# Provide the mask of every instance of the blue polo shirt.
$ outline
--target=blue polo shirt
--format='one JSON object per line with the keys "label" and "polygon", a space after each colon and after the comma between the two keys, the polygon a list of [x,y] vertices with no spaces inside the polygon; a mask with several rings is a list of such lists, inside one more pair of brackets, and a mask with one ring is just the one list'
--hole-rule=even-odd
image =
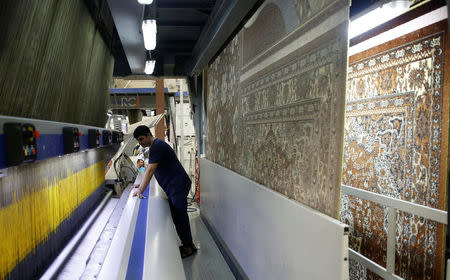
{"label": "blue polo shirt", "polygon": [[154,173],[156,179],[168,196],[172,196],[181,193],[187,192],[191,186],[191,181],[188,175],[185,171],[177,157],[174,151],[165,141],[156,138],[150,148],[149,157],[149,163],[159,163]]}

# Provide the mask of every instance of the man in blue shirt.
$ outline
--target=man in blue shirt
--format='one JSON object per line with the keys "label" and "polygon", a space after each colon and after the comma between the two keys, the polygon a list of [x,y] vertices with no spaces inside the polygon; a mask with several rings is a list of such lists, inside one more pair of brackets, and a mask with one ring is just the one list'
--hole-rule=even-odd
{"label": "man in blue shirt", "polygon": [[144,172],[145,170],[144,164],[144,160],[142,159],[138,159],[137,162],[137,168],[138,172]]}
{"label": "man in blue shirt", "polygon": [[143,178],[137,191],[133,195],[143,199],[142,194],[147,187],[153,175],[154,175],[159,184],[165,192],[167,196],[173,220],[177,233],[181,240],[182,244],[180,251],[182,258],[188,257],[196,252],[197,250],[192,241],[191,231],[189,221],[187,210],[187,198],[191,185],[191,181],[181,164],[172,148],[166,142],[154,137],[147,126],[138,126],[135,130],[133,135],[142,147],[150,147],[149,158],[149,164],[145,171]]}
{"label": "man in blue shirt", "polygon": [[143,175],[145,171],[144,160],[140,158],[137,161],[137,167],[138,173],[136,177],[135,181],[132,187],[133,188],[137,188],[139,187],[142,180]]}

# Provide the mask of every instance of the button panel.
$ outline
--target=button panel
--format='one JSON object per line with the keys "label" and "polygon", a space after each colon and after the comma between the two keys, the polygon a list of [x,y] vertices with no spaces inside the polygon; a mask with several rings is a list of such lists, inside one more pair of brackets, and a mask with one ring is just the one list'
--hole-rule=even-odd
{"label": "button panel", "polygon": [[64,127],[63,129],[63,133],[64,153],[67,154],[80,151],[80,138],[81,134],[77,127]]}
{"label": "button panel", "polygon": [[100,143],[100,134],[98,130],[96,129],[89,129],[88,132],[89,143],[88,144],[89,148],[94,148],[99,147]]}
{"label": "button panel", "polygon": [[35,161],[37,157],[37,152],[36,139],[39,138],[39,133],[32,124],[12,123],[4,123],[5,144],[6,152],[7,166],[14,166],[19,164],[23,162],[28,162]]}

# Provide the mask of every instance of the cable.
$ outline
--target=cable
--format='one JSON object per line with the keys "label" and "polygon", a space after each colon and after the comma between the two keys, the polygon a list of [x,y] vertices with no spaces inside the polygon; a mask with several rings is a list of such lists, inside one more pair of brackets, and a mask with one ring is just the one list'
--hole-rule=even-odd
{"label": "cable", "polygon": [[[135,179],[137,175],[134,170],[134,169],[131,168],[131,167],[124,165],[122,165],[121,168],[127,168],[131,170],[133,173]],[[133,180],[127,182],[134,182],[134,178]]]}
{"label": "cable", "polygon": [[[124,154],[126,153],[121,153],[116,159],[114,162],[114,169],[117,177],[119,181],[122,181],[124,179],[120,176],[120,172],[117,171],[117,165],[116,165],[119,159],[123,156],[127,161],[131,162],[131,160],[128,155]],[[132,168],[126,165],[122,165],[121,168],[125,168],[123,167],[129,168],[132,172],[135,178],[137,176],[137,172]]]}
{"label": "cable", "polygon": [[125,165],[122,165],[121,168],[127,168],[132,171],[133,175],[136,176],[137,176],[137,174],[135,170],[129,166]]}
{"label": "cable", "polygon": [[114,162],[113,166],[117,177],[120,182],[122,179],[120,175],[117,171],[117,169],[116,164],[118,160],[119,160],[123,153],[119,155]]}

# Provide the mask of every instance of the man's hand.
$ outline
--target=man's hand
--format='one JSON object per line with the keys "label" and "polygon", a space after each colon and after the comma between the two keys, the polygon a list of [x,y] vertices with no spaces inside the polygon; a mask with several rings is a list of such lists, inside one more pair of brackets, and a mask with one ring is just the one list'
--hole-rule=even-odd
{"label": "man's hand", "polygon": [[142,194],[140,187],[138,190],[137,190],[133,193],[133,197],[138,196],[140,199],[145,198]]}
{"label": "man's hand", "polygon": [[146,170],[141,181],[139,188],[136,192],[133,193],[133,196],[139,196],[139,198],[145,198],[142,194],[145,190],[150,182],[150,180],[152,177],[158,165],[158,163],[153,163],[149,165],[149,166]]}

